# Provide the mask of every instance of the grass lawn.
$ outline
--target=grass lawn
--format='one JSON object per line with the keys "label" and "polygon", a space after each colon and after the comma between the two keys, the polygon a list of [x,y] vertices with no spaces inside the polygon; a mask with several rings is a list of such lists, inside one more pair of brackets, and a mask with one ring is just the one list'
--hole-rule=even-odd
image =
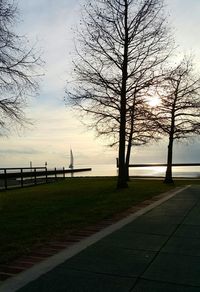
{"label": "grass lawn", "polygon": [[[128,189],[120,190],[115,189],[116,182],[114,178],[74,178],[60,181],[50,184],[36,186],[22,189],[18,189],[0,192],[0,263],[3,263],[20,255],[28,253],[32,248],[57,237],[62,237],[62,236],[86,226],[100,221],[124,210],[143,200],[173,188],[174,186],[165,185],[160,180],[140,180],[130,181]],[[189,183],[185,181],[179,181],[175,186]]]}

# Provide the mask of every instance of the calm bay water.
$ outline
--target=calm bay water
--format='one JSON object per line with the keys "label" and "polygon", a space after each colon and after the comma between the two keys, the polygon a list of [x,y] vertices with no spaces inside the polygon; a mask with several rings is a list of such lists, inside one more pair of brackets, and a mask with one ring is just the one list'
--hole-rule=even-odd
{"label": "calm bay water", "polygon": [[[75,169],[82,168],[92,168],[92,171],[82,172],[78,173],[74,173],[73,177],[83,177],[87,176],[91,177],[98,176],[117,176],[117,171],[116,165],[112,164],[87,165],[78,165],[78,164],[74,166]],[[166,167],[158,167],[154,166],[152,167],[143,167],[131,168],[130,167],[129,172],[131,176],[138,176],[157,177],[165,177]],[[188,167],[173,167],[173,177],[177,177],[200,178],[200,166],[192,166]],[[16,170],[12,170],[12,172],[19,172],[20,170],[18,169]],[[66,174],[67,178],[71,176],[71,174]],[[53,168],[48,168],[48,170],[53,170]],[[3,170],[0,170],[0,173],[3,173]],[[62,169],[58,167],[57,169]],[[28,170],[24,170],[24,172],[26,171]],[[57,176],[61,176],[63,175],[59,175]]]}
{"label": "calm bay water", "polygon": [[[107,165],[100,164],[102,165],[78,165],[74,167],[76,168],[91,167],[93,171],[80,173],[75,174],[76,178],[78,176],[116,176],[117,174],[117,170],[116,165],[112,165],[106,164]],[[133,176],[147,176],[151,177],[156,176],[161,176],[163,177],[165,175],[166,167],[143,167],[141,168],[130,168],[130,175]],[[176,177],[188,177],[195,178],[200,177],[200,166],[194,166],[196,167],[189,166],[191,167],[173,167],[173,176]]]}

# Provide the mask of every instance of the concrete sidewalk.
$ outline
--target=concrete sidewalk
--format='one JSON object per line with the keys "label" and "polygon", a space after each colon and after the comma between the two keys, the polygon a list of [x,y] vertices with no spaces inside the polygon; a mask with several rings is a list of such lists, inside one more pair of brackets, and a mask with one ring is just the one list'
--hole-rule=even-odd
{"label": "concrete sidewalk", "polygon": [[192,186],[139,217],[127,225],[107,236],[99,241],[42,276],[19,290],[19,292],[111,292],[137,291],[146,292],[169,292],[200,291],[200,186]]}

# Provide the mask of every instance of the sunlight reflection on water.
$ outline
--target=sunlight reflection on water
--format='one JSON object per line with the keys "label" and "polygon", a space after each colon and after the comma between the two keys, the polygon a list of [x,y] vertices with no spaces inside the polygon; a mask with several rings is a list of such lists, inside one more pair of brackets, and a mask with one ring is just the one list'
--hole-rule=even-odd
{"label": "sunlight reflection on water", "polygon": [[[77,168],[86,167],[91,167],[92,171],[91,172],[87,172],[76,174],[74,175],[77,176],[116,176],[117,174],[117,170],[115,165],[105,165],[101,164],[103,165],[91,165],[85,166],[77,165]],[[155,176],[159,176],[163,177],[165,175],[166,167],[158,167],[154,166],[152,167],[130,168],[130,175],[133,176],[147,176],[151,177]],[[173,176],[176,177],[200,177],[200,166],[194,166],[190,167],[173,167]]]}

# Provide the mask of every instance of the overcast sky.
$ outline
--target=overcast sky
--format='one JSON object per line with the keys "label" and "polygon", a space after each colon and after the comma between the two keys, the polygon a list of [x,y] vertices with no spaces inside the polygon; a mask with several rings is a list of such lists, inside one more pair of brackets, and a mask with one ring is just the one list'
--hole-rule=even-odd
{"label": "overcast sky", "polygon": [[[18,0],[19,7],[22,20],[18,27],[19,32],[26,35],[30,39],[30,43],[37,43],[37,47],[41,49],[43,58],[46,63],[44,69],[45,75],[41,84],[40,94],[30,102],[26,111],[27,115],[34,122],[32,126],[18,133],[14,132],[7,137],[1,137],[0,157],[1,163],[1,167],[12,166],[28,166],[31,160],[33,165],[42,166],[46,160],[50,167],[55,167],[68,166],[69,162],[69,151],[71,146],[75,156],[75,163],[85,165],[108,163],[113,165],[117,156],[117,150],[105,147],[106,142],[95,138],[95,133],[87,131],[73,114],[64,106],[64,90],[70,69],[71,56],[73,52],[73,39],[72,28],[78,23],[80,8],[80,0]],[[170,15],[170,21],[174,29],[177,43],[184,53],[191,52],[196,55],[196,64],[200,72],[200,40],[199,36],[200,18],[200,0],[168,0],[167,2]],[[134,162],[166,162],[167,141],[163,141],[158,144],[134,150],[133,152]],[[175,146],[174,160],[178,162],[199,162],[200,144],[197,140],[192,144],[179,144]]]}

